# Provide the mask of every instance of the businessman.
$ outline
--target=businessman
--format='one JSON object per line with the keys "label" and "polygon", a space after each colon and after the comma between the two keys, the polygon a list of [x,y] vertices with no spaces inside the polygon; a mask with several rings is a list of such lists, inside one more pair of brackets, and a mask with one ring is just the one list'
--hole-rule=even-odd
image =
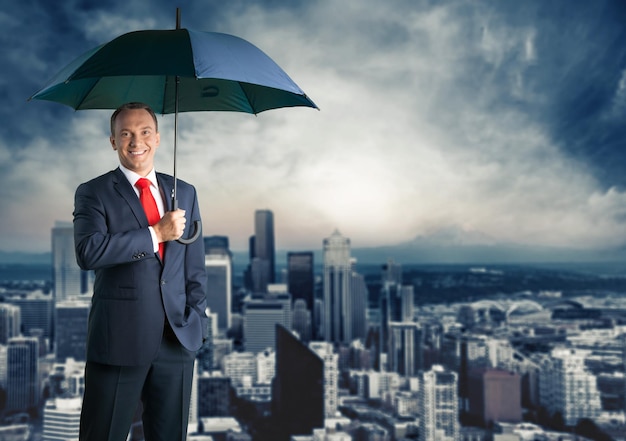
{"label": "businessman", "polygon": [[127,103],[112,114],[110,142],[119,159],[120,167],[79,186],[75,193],[74,230],[77,262],[83,270],[95,270],[95,281],[88,326],[84,395],[80,426],[80,441],[125,441],[139,401],[143,404],[143,427],[146,441],[184,441],[186,437],[195,353],[200,347],[207,332],[206,303],[206,282],[203,241],[198,240],[186,246],[174,240],[187,236],[186,225],[200,219],[195,187],[178,180],[177,193],[180,209],[173,210],[170,196],[174,185],[173,177],[154,171],[154,158],[160,142],[157,119],[152,109],[142,103]]}

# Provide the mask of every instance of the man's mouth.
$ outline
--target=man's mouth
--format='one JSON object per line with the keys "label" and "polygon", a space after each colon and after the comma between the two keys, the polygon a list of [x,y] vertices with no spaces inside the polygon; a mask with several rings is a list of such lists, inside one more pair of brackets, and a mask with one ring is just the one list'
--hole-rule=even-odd
{"label": "man's mouth", "polygon": [[133,156],[138,156],[142,155],[148,151],[146,150],[137,150],[133,151],[129,151],[129,154]]}

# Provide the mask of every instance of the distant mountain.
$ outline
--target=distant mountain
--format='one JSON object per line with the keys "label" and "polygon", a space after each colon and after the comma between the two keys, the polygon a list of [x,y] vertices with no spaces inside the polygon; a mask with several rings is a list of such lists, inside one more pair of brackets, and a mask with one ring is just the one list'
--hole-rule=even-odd
{"label": "distant mountain", "polygon": [[12,252],[4,251],[0,250],[0,264],[51,264],[52,260],[51,254],[50,252],[40,253]]}
{"label": "distant mountain", "polygon": [[621,248],[609,249],[581,249],[561,247],[541,246],[535,246],[513,243],[501,243],[489,236],[480,232],[472,231],[466,231],[456,226],[439,230],[427,236],[418,236],[410,241],[394,245],[366,248],[356,248],[352,250],[352,254],[359,263],[384,263],[389,257],[400,263],[428,264],[499,263],[509,264],[520,263],[604,262],[609,261],[626,261],[626,250]]}

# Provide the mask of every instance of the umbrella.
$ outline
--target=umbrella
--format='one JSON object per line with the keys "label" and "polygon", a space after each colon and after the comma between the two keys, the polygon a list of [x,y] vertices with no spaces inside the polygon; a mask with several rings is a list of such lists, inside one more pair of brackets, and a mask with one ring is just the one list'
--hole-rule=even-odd
{"label": "umbrella", "polygon": [[[143,30],[124,34],[87,52],[70,63],[29,99],[46,100],[61,103],[76,109],[115,109],[126,102],[142,102],[151,106],[156,113],[167,114],[174,113],[174,191],[172,196],[174,210],[178,205],[176,198],[176,161],[178,113],[192,111],[232,111],[256,114],[271,109],[300,106],[318,108],[278,65],[267,55],[248,41],[229,34],[180,29],[180,9],[176,10],[176,30]],[[183,243],[192,243],[200,234],[200,225],[195,225],[196,230],[190,239],[178,239]]]}

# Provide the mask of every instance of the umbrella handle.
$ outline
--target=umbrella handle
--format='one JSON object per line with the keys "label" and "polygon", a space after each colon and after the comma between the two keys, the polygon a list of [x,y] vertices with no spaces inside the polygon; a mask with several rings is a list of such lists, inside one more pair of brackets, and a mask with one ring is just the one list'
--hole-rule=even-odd
{"label": "umbrella handle", "polygon": [[177,239],[177,243],[178,242],[185,245],[193,243],[200,236],[201,230],[201,221],[197,220],[195,220],[193,226],[193,232],[190,238],[186,239],[181,238]]}
{"label": "umbrella handle", "polygon": [[[176,240],[178,242],[182,244],[187,245],[193,243],[200,236],[201,230],[201,221],[195,220],[193,226],[193,231],[188,239],[180,238]],[[173,209],[176,210],[178,209],[178,200],[173,198]]]}

